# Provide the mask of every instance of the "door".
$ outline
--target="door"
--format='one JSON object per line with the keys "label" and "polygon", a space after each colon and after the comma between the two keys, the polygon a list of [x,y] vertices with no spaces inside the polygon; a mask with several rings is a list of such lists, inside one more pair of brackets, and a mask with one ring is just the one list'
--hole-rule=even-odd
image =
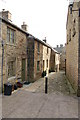
{"label": "door", "polygon": [[26,59],[22,59],[22,81],[25,81],[25,73],[26,63]]}
{"label": "door", "polygon": [[66,74],[66,58],[65,60],[65,76]]}
{"label": "door", "polygon": [[45,63],[44,59],[43,62],[43,70],[44,72]]}

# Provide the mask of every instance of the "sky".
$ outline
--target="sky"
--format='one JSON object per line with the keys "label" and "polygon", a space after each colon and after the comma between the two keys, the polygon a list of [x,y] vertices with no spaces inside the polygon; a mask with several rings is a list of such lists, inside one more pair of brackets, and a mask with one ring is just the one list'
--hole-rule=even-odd
{"label": "sky", "polygon": [[23,23],[24,21],[28,26],[28,32],[34,36],[42,40],[46,37],[47,41],[47,43],[51,45],[52,47],[56,47],[56,45],[60,45],[61,44],[65,45],[66,41],[66,27],[67,17],[68,7],[69,1],[67,0],[0,0],[0,11],[2,11],[2,9],[9,10],[11,12],[12,16],[12,22],[16,25],[20,27]]}

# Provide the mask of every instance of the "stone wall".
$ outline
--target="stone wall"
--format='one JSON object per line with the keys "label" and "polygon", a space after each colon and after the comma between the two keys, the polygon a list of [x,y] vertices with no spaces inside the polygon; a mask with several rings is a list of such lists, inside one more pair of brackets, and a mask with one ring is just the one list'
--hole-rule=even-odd
{"label": "stone wall", "polygon": [[30,82],[34,82],[34,39],[33,38],[29,38],[28,36],[27,47],[27,80]]}
{"label": "stone wall", "polygon": [[[34,80],[35,80],[39,79],[42,75],[43,67],[43,44],[42,44],[37,41],[35,39],[34,46],[35,46],[34,49]],[[37,69],[37,61],[40,61],[39,72]],[[38,53],[38,42],[40,47],[40,51]]]}
{"label": "stone wall", "polygon": [[[27,38],[25,33],[24,33],[20,30],[14,27],[14,26],[3,21],[2,24],[2,38],[4,42],[4,56],[3,60],[4,58],[4,61],[3,70],[4,68],[3,73],[3,83],[9,82],[14,83],[18,77],[19,78],[21,79],[22,67],[22,59],[25,58],[26,60],[26,68],[25,72],[27,73],[27,54],[26,56],[27,52],[26,54],[27,47],[26,49]],[[15,30],[15,43],[13,44],[8,42],[7,39],[7,27],[11,28],[11,29]],[[8,76],[8,62],[13,61],[11,60],[15,60],[15,76],[14,76],[10,78]],[[25,77],[27,80],[27,75]]]}
{"label": "stone wall", "polygon": [[[44,66],[43,71],[46,71],[48,75],[50,68],[50,62],[51,52],[51,48],[47,47],[48,46],[43,46],[43,54]],[[48,61],[48,67],[47,64],[47,59]],[[47,51],[47,49],[48,49],[48,50]]]}
{"label": "stone wall", "polygon": [[68,13],[67,26],[67,36],[66,51],[66,73],[67,77],[71,83],[77,93],[78,83],[78,48],[79,42],[78,44],[79,36],[79,27],[78,29],[79,25],[79,20],[78,22],[79,18],[78,3],[74,2],[73,7],[72,9],[74,10],[78,10],[76,11],[72,11],[72,14],[70,14],[70,9],[68,9]]}
{"label": "stone wall", "polygon": [[67,48],[63,47],[62,52],[60,55],[60,70],[65,70],[65,65],[66,53],[65,49]]}
{"label": "stone wall", "polygon": [[55,53],[52,49],[51,51],[50,60],[50,71],[55,71]]}
{"label": "stone wall", "polygon": [[[55,59],[53,55],[55,54],[53,51],[51,55],[51,48],[47,47],[49,46],[43,45],[45,44],[32,37],[28,37],[27,50],[28,48],[27,52],[28,62],[27,61],[28,65],[27,66],[28,72],[27,73],[29,74],[27,74],[29,82],[33,82],[38,79],[42,76],[42,72],[45,71],[46,71],[46,72],[48,76],[49,71],[51,68],[54,69]],[[37,64],[38,60],[40,62],[39,69],[38,71],[37,69]],[[40,51],[38,51],[38,43],[39,45]],[[47,65],[47,61],[48,59],[48,63]],[[44,60],[44,64],[43,66],[43,62]]]}
{"label": "stone wall", "polygon": [[60,59],[60,54],[56,53],[55,54],[55,71],[58,72],[59,72]]}

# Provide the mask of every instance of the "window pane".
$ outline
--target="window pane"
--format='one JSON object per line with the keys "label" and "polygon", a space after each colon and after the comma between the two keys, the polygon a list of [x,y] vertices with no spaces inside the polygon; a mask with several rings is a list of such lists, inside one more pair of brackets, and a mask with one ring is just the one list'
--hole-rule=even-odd
{"label": "window pane", "polygon": [[48,60],[46,60],[46,65],[48,69]]}
{"label": "window pane", "polygon": [[40,45],[38,41],[38,52],[40,52]]}
{"label": "window pane", "polygon": [[37,61],[37,71],[41,70],[40,69],[40,61]]}
{"label": "window pane", "polygon": [[13,31],[11,29],[10,34],[10,42],[13,43]]}
{"label": "window pane", "polygon": [[15,31],[9,28],[7,28],[7,41],[11,43],[14,43],[15,41]]}
{"label": "window pane", "polygon": [[11,77],[15,75],[15,61],[10,61],[8,64],[8,77]]}
{"label": "window pane", "polygon": [[9,43],[10,39],[10,30],[11,29],[7,28],[7,40]]}

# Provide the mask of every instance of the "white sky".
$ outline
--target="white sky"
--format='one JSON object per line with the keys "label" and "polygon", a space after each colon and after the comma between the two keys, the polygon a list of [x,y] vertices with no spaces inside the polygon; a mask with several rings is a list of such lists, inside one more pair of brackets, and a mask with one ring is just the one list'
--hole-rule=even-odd
{"label": "white sky", "polygon": [[53,47],[60,44],[65,44],[66,42],[66,23],[67,17],[68,5],[69,1],[67,0],[0,0],[0,11],[4,8],[5,10],[9,10],[10,11],[12,15],[12,19],[13,23],[20,27],[24,20],[28,26],[28,32],[35,36],[36,37],[42,40],[46,37],[47,37],[47,42]]}

